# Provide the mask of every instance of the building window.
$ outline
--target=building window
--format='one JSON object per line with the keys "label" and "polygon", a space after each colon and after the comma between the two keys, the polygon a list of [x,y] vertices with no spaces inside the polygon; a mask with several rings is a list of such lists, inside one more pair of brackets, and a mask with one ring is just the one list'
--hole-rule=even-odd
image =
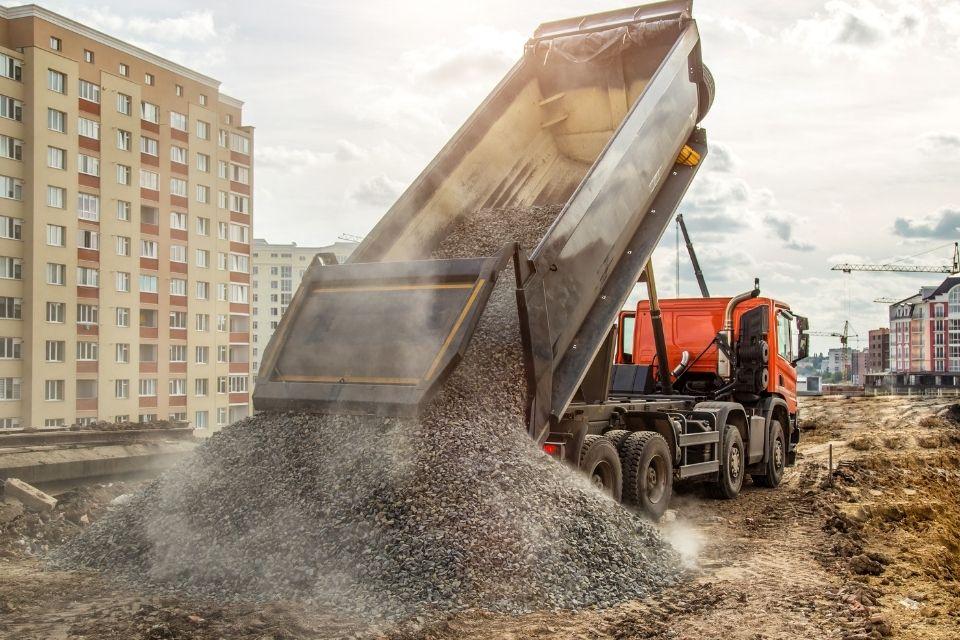
{"label": "building window", "polygon": [[83,154],[79,154],[78,159],[78,172],[84,174],[99,177],[100,168],[99,164],[100,164],[99,158]]}
{"label": "building window", "polygon": [[132,181],[132,168],[127,165],[117,164],[117,183],[123,185],[131,185]]}
{"label": "building window", "polygon": [[196,331],[201,332],[208,332],[209,328],[210,318],[208,314],[197,314],[195,319],[195,323]]}
{"label": "building window", "polygon": [[50,246],[61,247],[65,247],[65,227],[58,225],[52,225],[48,224],[46,229],[47,243]]}
{"label": "building window", "polygon": [[127,343],[117,343],[115,346],[115,362],[121,364],[129,363],[130,359],[130,345]]}
{"label": "building window", "polygon": [[99,196],[92,194],[78,193],[78,218],[91,221],[99,221]]}
{"label": "building window", "polygon": [[48,147],[47,160],[47,166],[55,169],[66,170],[66,150],[54,147]]}
{"label": "building window", "polygon": [[210,293],[210,282],[198,281],[196,284],[196,298],[200,300],[208,300]]}
{"label": "building window", "polygon": [[0,54],[0,76],[2,76],[17,81],[22,81],[22,61],[5,54]]}
{"label": "building window", "polygon": [[22,160],[23,141],[17,138],[5,135],[0,135],[0,156],[15,160]]}
{"label": "building window", "polygon": [[198,249],[196,251],[196,266],[203,268],[209,268],[209,256],[210,254],[208,250]]}
{"label": "building window", "polygon": [[170,124],[171,128],[186,132],[188,131],[188,121],[186,115],[171,110],[170,115]]}
{"label": "building window", "polygon": [[228,327],[227,316],[224,314],[217,314],[217,331],[223,333],[227,332]]}
{"label": "building window", "polygon": [[131,254],[131,241],[130,237],[120,236],[115,236],[116,248],[116,254],[119,256],[125,256],[129,257]]}
{"label": "building window", "polygon": [[249,155],[250,148],[250,143],[248,138],[235,133],[230,133],[230,149],[235,152],[245,155]]}
{"label": "building window", "polygon": [[64,397],[65,380],[45,380],[45,389],[44,396],[46,401],[63,401]]}
{"label": "building window", "polygon": [[157,191],[159,188],[159,174],[148,170],[140,169],[140,187],[145,189]]}
{"label": "building window", "polygon": [[186,396],[186,380],[182,378],[171,378],[169,381],[169,396]]}
{"label": "building window", "polygon": [[19,201],[22,200],[23,192],[23,181],[19,179],[6,176],[0,176],[0,197]]}
{"label": "building window", "polygon": [[99,235],[97,232],[85,229],[78,229],[78,248],[99,251]]}
{"label": "building window", "polygon": [[116,108],[119,113],[129,116],[132,115],[132,97],[122,93],[117,93],[117,103]]}
{"label": "building window", "polygon": [[132,208],[132,203],[126,201],[119,200],[117,203],[117,219],[123,221],[130,221],[130,219]]}
{"label": "building window", "polygon": [[209,236],[210,221],[209,218],[197,217],[196,220],[196,234],[203,236]]}
{"label": "building window", "polygon": [[81,79],[79,82],[79,97],[88,101],[100,104],[100,86],[98,85]]}
{"label": "building window", "polygon": [[12,319],[17,320],[22,319],[22,298],[3,296],[0,299],[0,319]]}
{"label": "building window", "polygon": [[129,75],[129,66],[124,63],[119,63],[118,67],[118,71],[121,76],[128,77]]}
{"label": "building window", "polygon": [[177,178],[170,178],[170,193],[173,195],[186,198],[188,195],[188,185],[187,181]]}
{"label": "building window", "polygon": [[121,150],[130,151],[132,148],[132,132],[119,129],[117,131],[117,148]]}
{"label": "building window", "polygon": [[[129,379],[119,379],[115,381],[115,398],[120,399],[129,399]],[[119,422],[119,416],[118,419]]]}
{"label": "building window", "polygon": [[77,323],[84,325],[98,325],[98,306],[90,304],[77,304]]}
{"label": "building window", "polygon": [[[171,329],[187,329],[187,313],[182,311],[171,311],[169,317],[169,324]],[[182,281],[185,285],[187,281]]]}
{"label": "building window", "polygon": [[238,213],[249,214],[249,198],[235,193],[230,193],[230,210]]}
{"label": "building window", "polygon": [[23,102],[6,96],[0,96],[0,117],[11,119],[17,121],[22,121]]}
{"label": "building window", "polygon": [[208,411],[195,411],[195,420],[194,427],[197,429],[203,429],[208,427]]}
{"label": "building window", "polygon": [[98,360],[98,343],[90,341],[77,341],[77,361],[94,361]]}
{"label": "building window", "polygon": [[157,379],[139,379],[139,397],[152,397],[156,396],[157,390]]}
{"label": "building window", "polygon": [[[178,278],[171,278],[170,283],[170,295],[175,296],[186,296],[187,282],[186,280]],[[184,326],[175,328],[185,328],[185,318],[184,320]],[[179,312],[171,312],[171,314],[176,313],[181,313]],[[174,328],[172,324],[170,328]]]}
{"label": "building window", "polygon": [[85,267],[77,267],[77,282],[78,286],[93,287],[99,287],[99,273],[97,269]]}
{"label": "building window", "polygon": [[5,279],[11,279],[18,280],[22,279],[22,260],[18,258],[4,256],[0,256],[0,278]]}
{"label": "building window", "polygon": [[93,52],[89,50],[84,49],[83,53],[84,61],[88,63],[94,63],[95,57]]}
{"label": "building window", "polygon": [[50,48],[55,51],[62,51],[62,41],[59,37],[50,36],[49,40],[49,44]]}
{"label": "building window", "polygon": [[144,136],[140,137],[140,149],[142,153],[156,157],[158,157],[159,151],[159,145],[157,140]]}
{"label": "building window", "polygon": [[210,124],[206,122],[198,120],[196,124],[196,134],[198,138],[205,140],[209,140],[210,134]]}
{"label": "building window", "polygon": [[[187,346],[184,344],[173,344],[168,347],[169,362],[186,362],[186,354]],[[184,394],[176,394],[180,396]]]}
{"label": "building window", "polygon": [[117,307],[115,311],[116,323],[116,327],[130,327],[130,309],[122,307]]}
{"label": "building window", "polygon": [[47,186],[47,206],[54,208],[65,209],[66,191],[63,187]]}
{"label": "building window", "polygon": [[210,187],[202,185],[197,185],[197,202],[205,204],[210,202]]}
{"label": "building window", "polygon": [[171,212],[170,217],[170,223],[171,229],[182,230],[187,230],[187,214],[182,212]]}
{"label": "building window", "polygon": [[141,104],[141,119],[155,124],[159,124],[159,107],[153,103],[142,101]]}
{"label": "building window", "polygon": [[202,106],[206,106],[208,101],[207,96],[204,94],[200,94],[199,97],[199,104]]}
{"label": "building window", "polygon": [[220,129],[218,133],[218,145],[223,148],[226,148],[228,145],[228,133],[225,129]]}
{"label": "building window", "polygon": [[[19,417],[10,417],[8,418],[0,418],[0,429],[17,429],[21,427],[21,422]],[[8,399],[6,398],[0,397],[0,400]],[[8,378],[7,380],[13,380]]]}
{"label": "building window", "polygon": [[17,360],[21,359],[22,347],[22,339],[11,337],[0,337],[0,359],[13,360]]}
{"label": "building window", "polygon": [[209,391],[209,380],[206,378],[197,378],[195,381],[195,396],[200,397],[204,397],[208,395]]}
{"label": "building window", "polygon": [[241,165],[231,163],[230,167],[231,169],[231,180],[245,185],[249,185],[249,168]]}
{"label": "building window", "polygon": [[197,153],[197,169],[202,172],[209,172],[210,160],[210,156],[202,153]]}
{"label": "building window", "polygon": [[62,133],[66,133],[66,113],[52,108],[48,108],[48,116],[47,120],[48,124],[48,129],[54,131]]}
{"label": "building window", "polygon": [[209,360],[209,347],[205,346],[196,346],[195,349],[195,360],[196,364],[208,364]]}
{"label": "building window", "polygon": [[140,274],[139,283],[139,291],[143,293],[158,293],[158,277],[153,275],[144,274]]}
{"label": "building window", "polygon": [[65,359],[65,341],[47,340],[45,344],[45,358],[47,362],[63,362]]}
{"label": "building window", "polygon": [[61,286],[65,286],[66,265],[55,263],[46,263],[46,280],[47,284]]}
{"label": "building window", "polygon": [[186,251],[186,246],[182,245],[174,244],[170,246],[170,261],[175,262],[183,263],[187,262]]}
{"label": "building window", "polygon": [[96,121],[81,117],[78,120],[78,135],[84,137],[99,140],[100,138],[100,123]]}
{"label": "building window", "polygon": [[145,73],[144,80],[145,84],[150,86],[154,86],[155,84],[155,77],[153,74],[149,73]]}
{"label": "building window", "polygon": [[48,89],[61,94],[66,94],[66,81],[67,83],[66,75],[58,71],[52,69],[48,69],[47,79],[48,77]]}
{"label": "building window", "polygon": [[131,273],[127,272],[119,272],[115,273],[116,287],[117,292],[130,292]]}
{"label": "building window", "polygon": [[175,85],[175,93],[177,97],[182,97],[184,92],[183,89],[182,85],[176,84]]}
{"label": "building window", "polygon": [[[157,362],[158,344],[139,344],[139,362]],[[144,313],[141,309],[141,317]],[[142,322],[140,326],[144,326]]]}
{"label": "building window", "polygon": [[46,302],[46,321],[52,323],[56,323],[60,324],[65,323],[65,303],[55,302]]}

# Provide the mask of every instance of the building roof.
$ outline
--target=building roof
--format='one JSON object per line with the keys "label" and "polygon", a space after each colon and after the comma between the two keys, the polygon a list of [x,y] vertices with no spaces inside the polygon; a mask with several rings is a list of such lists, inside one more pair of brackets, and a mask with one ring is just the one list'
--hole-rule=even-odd
{"label": "building roof", "polygon": [[[34,17],[82,35],[102,44],[109,46],[162,68],[210,87],[219,91],[220,81],[183,66],[116,38],[34,4],[11,7],[0,6],[0,18],[12,19]],[[239,107],[243,104],[237,99],[222,95],[220,100],[231,106]]]}
{"label": "building roof", "polygon": [[952,289],[955,286],[960,285],[960,276],[949,276],[937,287],[927,287],[923,288],[933,290],[928,294],[923,295],[923,299],[926,300],[936,297],[945,293]]}

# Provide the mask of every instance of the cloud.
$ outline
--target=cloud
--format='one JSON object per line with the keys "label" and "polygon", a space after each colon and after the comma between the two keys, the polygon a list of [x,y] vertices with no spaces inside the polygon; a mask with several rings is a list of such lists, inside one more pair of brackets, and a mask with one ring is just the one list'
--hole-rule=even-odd
{"label": "cloud", "polygon": [[838,53],[850,56],[860,56],[867,52],[874,55],[880,50],[895,50],[907,44],[917,43],[925,31],[926,23],[921,10],[910,3],[896,4],[896,10],[887,10],[879,3],[868,0],[849,2],[841,0],[830,0],[823,5],[823,12],[818,12],[812,17],[799,20],[785,32],[786,39],[805,48],[819,57]]}
{"label": "cloud", "polygon": [[937,154],[941,158],[944,156],[960,156],[960,134],[941,132],[932,132],[922,135],[920,143],[920,148],[923,152]]}
{"label": "cloud", "polygon": [[951,239],[956,237],[960,231],[960,210],[945,208],[938,212],[924,217],[915,218],[897,217],[893,226],[895,234],[905,238],[920,238]]}
{"label": "cloud", "polygon": [[143,39],[150,42],[182,43],[186,42],[207,43],[219,38],[224,34],[217,28],[212,10],[183,12],[180,16],[153,20],[141,17],[124,17],[102,8],[85,8],[79,12],[83,17],[84,24],[109,33],[122,33],[127,37]]}
{"label": "cloud", "polygon": [[366,154],[362,148],[346,140],[341,139],[336,142],[336,149],[333,153],[333,158],[339,162],[350,162],[360,160],[364,158]]}
{"label": "cloud", "polygon": [[359,203],[373,206],[382,207],[391,205],[403,191],[406,185],[390,178],[383,174],[371,178],[354,188],[350,193],[350,197]]}
{"label": "cloud", "polygon": [[783,241],[783,247],[798,251],[811,251],[815,248],[811,243],[798,239],[795,234],[795,230],[794,226],[797,221],[793,216],[779,212],[766,214],[763,219],[764,224],[771,229],[776,237]]}
{"label": "cloud", "polygon": [[496,80],[517,60],[522,49],[523,37],[518,33],[498,30],[490,27],[476,26],[470,28],[454,42],[431,43],[405,54],[400,62],[415,81],[440,86],[460,87],[478,81]]}
{"label": "cloud", "polygon": [[713,142],[707,155],[704,168],[719,173],[728,173],[734,171],[739,163],[738,159],[728,147],[721,143]]}

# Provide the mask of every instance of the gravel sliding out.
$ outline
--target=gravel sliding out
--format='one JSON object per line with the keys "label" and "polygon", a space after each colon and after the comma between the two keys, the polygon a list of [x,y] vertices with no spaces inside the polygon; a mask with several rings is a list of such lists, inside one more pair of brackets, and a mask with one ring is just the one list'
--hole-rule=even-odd
{"label": "gravel sliding out", "polygon": [[[265,412],[226,428],[198,447],[193,457],[158,479],[124,506],[109,513],[54,556],[59,566],[92,567],[137,583],[225,599],[302,599],[364,617],[430,616],[473,607],[509,612],[608,605],[642,596],[678,579],[679,559],[650,523],[597,492],[578,474],[543,454],[524,433],[525,388],[512,271],[509,266],[494,291],[464,359],[420,420]],[[559,207],[482,210],[454,230],[434,256],[490,255],[506,241],[517,240],[532,248],[558,213]]]}

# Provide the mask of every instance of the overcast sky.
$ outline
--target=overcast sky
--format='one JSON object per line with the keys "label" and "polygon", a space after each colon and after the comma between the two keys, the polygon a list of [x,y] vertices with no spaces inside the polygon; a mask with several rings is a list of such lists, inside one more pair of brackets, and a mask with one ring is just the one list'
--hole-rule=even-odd
{"label": "overcast sky", "polygon": [[[939,283],[940,275],[842,274],[828,270],[836,261],[885,261],[936,249],[912,261],[946,265],[951,250],[941,246],[960,237],[960,71],[960,1],[697,0],[694,12],[700,26],[704,57],[717,79],[717,99],[704,124],[712,142],[711,154],[683,208],[713,294],[727,295],[748,289],[757,275],[765,294],[785,300],[820,330],[838,330],[847,316],[865,347],[867,329],[886,324],[886,308],[871,301],[878,296],[907,297],[923,284]],[[128,0],[84,3],[47,1],[44,6],[222,80],[224,92],[246,101],[245,120],[256,127],[255,235],[275,242],[330,243],[341,233],[364,235],[521,54],[523,42],[540,22],[621,6],[609,0],[482,0],[463,2],[433,0],[271,1],[168,0],[162,3]],[[670,227],[656,256],[662,296],[675,295],[674,229]],[[698,289],[682,255],[680,293],[693,296]],[[820,339],[814,348],[836,346],[831,339]]]}

